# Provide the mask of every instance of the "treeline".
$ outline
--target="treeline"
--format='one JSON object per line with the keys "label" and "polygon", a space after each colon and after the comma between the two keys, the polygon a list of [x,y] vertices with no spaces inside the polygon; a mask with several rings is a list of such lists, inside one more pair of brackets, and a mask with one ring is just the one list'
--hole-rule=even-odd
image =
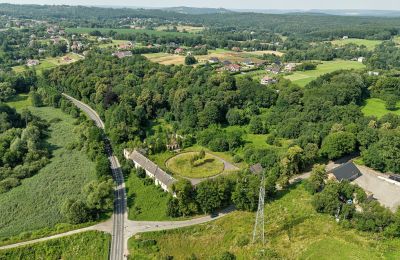
{"label": "treeline", "polygon": [[238,13],[239,12],[219,14],[184,14],[159,10],[133,9],[124,8],[120,9],[87,7],[36,5],[18,5],[2,4],[0,10],[0,14],[26,18],[58,20],[64,18],[63,24],[84,27],[102,28],[107,27],[115,28],[120,25],[119,22],[124,21],[126,17],[147,18],[151,18],[162,21],[183,22],[195,24],[201,24],[207,27],[222,28],[232,27],[238,30],[244,30],[280,33],[286,35],[297,35],[300,37],[316,39],[331,39],[341,37],[345,35],[355,38],[388,39],[399,32],[398,28],[400,24],[399,19],[395,18],[369,17],[331,16],[332,15],[286,14]]}
{"label": "treeline", "polygon": [[0,189],[0,193],[4,193],[21,184],[21,180],[32,176],[35,174],[49,162],[50,153],[49,148],[45,141],[49,124],[45,121],[31,114],[30,110],[23,110],[20,115],[14,109],[9,107],[5,104],[0,103]]}

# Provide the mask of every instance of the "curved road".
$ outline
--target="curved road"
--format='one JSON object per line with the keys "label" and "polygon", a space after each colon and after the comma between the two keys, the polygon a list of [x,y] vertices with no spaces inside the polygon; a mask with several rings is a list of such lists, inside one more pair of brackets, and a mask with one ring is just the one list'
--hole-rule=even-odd
{"label": "curved road", "polygon": [[[111,164],[111,168],[116,185],[115,191],[114,212],[112,218],[113,225],[112,230],[112,237],[110,253],[110,260],[119,260],[124,259],[127,255],[127,249],[125,244],[127,244],[124,239],[124,226],[125,218],[127,221],[126,198],[125,187],[124,180],[120,165],[117,157],[113,155],[112,148],[108,139],[106,137],[105,141],[108,158]],[[104,129],[105,125],[97,113],[90,107],[84,103],[68,95],[63,93],[63,96],[71,101],[79,108],[89,116],[96,124],[99,128]]]}

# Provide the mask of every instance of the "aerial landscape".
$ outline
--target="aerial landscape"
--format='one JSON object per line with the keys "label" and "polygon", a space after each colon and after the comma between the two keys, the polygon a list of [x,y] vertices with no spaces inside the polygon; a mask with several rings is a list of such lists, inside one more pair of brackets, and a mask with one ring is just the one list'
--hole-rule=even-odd
{"label": "aerial landscape", "polygon": [[129,1],[71,1],[23,0],[0,3],[0,259],[112,259],[219,259],[400,259],[400,4],[393,1],[337,1],[330,3],[304,0],[264,1],[259,0],[239,1]]}

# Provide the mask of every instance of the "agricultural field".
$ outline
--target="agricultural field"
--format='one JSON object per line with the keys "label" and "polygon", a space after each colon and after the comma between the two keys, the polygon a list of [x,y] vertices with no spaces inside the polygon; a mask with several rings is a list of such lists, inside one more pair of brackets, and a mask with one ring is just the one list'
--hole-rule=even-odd
{"label": "agricultural field", "polygon": [[189,160],[198,153],[196,152],[188,152],[186,153],[182,153],[175,156],[171,158],[165,162],[167,168],[173,173],[180,176],[191,178],[204,178],[214,176],[223,172],[224,169],[224,165],[222,161],[215,157],[210,154],[206,153],[204,158],[196,161],[192,165]]}
{"label": "agricultural field", "polygon": [[163,36],[167,35],[172,36],[180,36],[184,35],[189,36],[193,35],[194,36],[193,34],[178,32],[169,32],[153,30],[141,29],[119,28],[120,29],[110,28],[87,28],[83,27],[81,28],[66,28],[65,32],[70,33],[83,34],[87,34],[93,31],[99,31],[102,33],[107,33],[111,31],[114,31],[120,34],[140,34],[138,33],[159,36]]}
{"label": "agricultural field", "polygon": [[386,240],[380,236],[357,232],[352,229],[346,229],[337,224],[333,217],[327,215],[316,213],[311,204],[311,196],[301,184],[293,187],[288,191],[282,191],[275,201],[267,202],[265,208],[266,244],[263,248],[259,243],[251,244],[252,232],[255,219],[255,213],[243,212],[238,211],[215,221],[191,227],[161,232],[144,233],[130,239],[129,244],[131,259],[149,259],[172,256],[176,259],[184,259],[188,257],[188,252],[198,259],[209,259],[215,257],[220,258],[222,253],[228,251],[236,255],[237,259],[376,259],[398,259],[400,255],[398,248],[400,244],[400,239]]}
{"label": "agricultural field", "polygon": [[333,45],[342,46],[346,45],[347,44],[355,44],[359,46],[365,45],[364,46],[369,50],[374,50],[376,46],[382,43],[382,41],[378,40],[356,39],[358,38],[350,38],[348,39],[342,39],[331,41]]}
{"label": "agricultural field", "polygon": [[99,260],[104,259],[104,260],[108,259],[109,248],[110,248],[111,235],[105,233],[94,231],[91,231],[82,233],[38,243],[34,244],[0,251],[0,259],[49,259],[53,260],[64,259],[95,259]]}
{"label": "agricultural field", "polygon": [[385,106],[385,101],[382,100],[377,98],[371,98],[366,100],[366,104],[363,106],[362,111],[363,112],[365,116],[376,116],[378,119],[386,114],[391,113],[398,115],[400,115],[400,102],[397,103],[397,110],[393,111],[387,110]]}
{"label": "agricultural field", "polygon": [[[68,198],[82,198],[81,188],[87,183],[96,179],[95,166],[87,157],[84,151],[72,150],[67,149],[67,146],[78,139],[78,133],[74,132],[75,127],[74,124],[75,119],[58,109],[47,107],[36,108],[34,107],[29,107],[32,113],[51,122],[48,141],[52,155],[49,163],[34,176],[23,180],[21,185],[6,193],[0,194],[0,241],[24,232],[23,238],[27,238],[37,236],[36,232],[46,233],[65,226],[63,217],[60,212],[61,204]],[[22,96],[19,101],[15,101],[8,103],[12,106],[21,109],[28,104],[29,100],[23,98]]]}
{"label": "agricultural field", "polygon": [[[40,64],[36,66],[31,67],[37,70],[36,71],[40,72],[44,70],[53,68],[62,65],[70,64],[77,61],[82,59],[82,56],[80,56],[74,53],[69,53],[61,57],[49,57],[40,61]],[[25,65],[19,65],[21,66],[17,66],[13,67],[13,70],[18,73],[22,72],[28,69],[29,68]],[[68,56],[71,60],[67,61],[63,59]]]}
{"label": "agricultural field", "polygon": [[[210,50],[208,55],[197,55],[195,56],[199,63],[200,64],[204,64],[212,57],[216,57],[222,61],[227,60],[231,61],[233,63],[239,63],[244,61],[247,59],[252,59],[253,62],[264,62],[258,58],[264,54],[268,54],[275,53],[278,57],[284,54],[280,52],[268,51],[240,52],[235,52],[227,50],[221,49],[214,50]],[[171,65],[173,64],[178,65],[184,65],[185,55],[178,55],[166,53],[150,53],[148,54],[142,54],[151,61],[154,62],[165,65]]]}
{"label": "agricultural field", "polygon": [[[182,32],[195,33],[199,33],[201,32],[206,28],[202,27],[198,27],[186,25],[178,25],[174,27],[176,27],[177,31]],[[160,31],[164,31],[170,29],[171,29],[175,26],[171,25],[162,25],[164,26],[159,26],[155,28],[155,30]]]}
{"label": "agricultural field", "polygon": [[141,179],[134,174],[130,174],[127,178],[125,182],[126,190],[127,194],[128,212],[128,218],[132,220],[145,220],[150,221],[173,220],[166,215],[168,198],[168,194],[163,191],[152,183],[148,185],[144,185],[143,179]]}
{"label": "agricultural field", "polygon": [[324,74],[330,73],[339,70],[361,69],[365,68],[365,64],[355,61],[336,60],[332,61],[324,61],[318,65],[316,70],[304,71],[294,71],[293,74],[283,77],[290,80],[294,83],[302,87],[306,86],[306,85],[320,76]]}
{"label": "agricultural field", "polygon": [[399,45],[400,45],[400,36],[395,36],[394,38],[394,42]]}

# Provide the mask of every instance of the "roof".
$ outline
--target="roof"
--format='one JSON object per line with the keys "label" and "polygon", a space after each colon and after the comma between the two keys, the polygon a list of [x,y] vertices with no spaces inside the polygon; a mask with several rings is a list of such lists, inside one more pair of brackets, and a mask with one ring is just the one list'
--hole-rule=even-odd
{"label": "roof", "polygon": [[338,181],[346,180],[350,181],[354,180],[360,176],[361,174],[360,170],[359,170],[353,162],[347,162],[347,163],[340,165],[342,166],[337,167],[330,171],[335,177]]}
{"label": "roof", "polygon": [[263,170],[263,168],[261,164],[260,163],[256,163],[258,164],[255,164],[251,166],[249,167],[251,168],[249,168],[252,173],[257,174],[261,173]]}
{"label": "roof", "polygon": [[175,179],[160,168],[153,162],[147,158],[142,154],[136,150],[134,150],[129,156],[130,159],[134,161],[138,164],[144,169],[154,175],[157,180],[164,184],[168,187],[172,185],[172,184],[177,181]]}

